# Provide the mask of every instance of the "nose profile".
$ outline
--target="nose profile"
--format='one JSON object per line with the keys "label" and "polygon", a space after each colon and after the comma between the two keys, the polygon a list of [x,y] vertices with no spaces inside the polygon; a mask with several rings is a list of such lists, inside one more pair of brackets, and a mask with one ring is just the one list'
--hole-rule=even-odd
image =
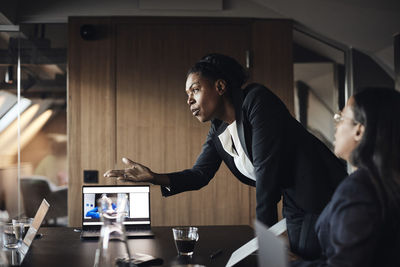
{"label": "nose profile", "polygon": [[188,96],[187,103],[189,106],[194,103],[194,99],[192,98],[192,94],[189,94]]}

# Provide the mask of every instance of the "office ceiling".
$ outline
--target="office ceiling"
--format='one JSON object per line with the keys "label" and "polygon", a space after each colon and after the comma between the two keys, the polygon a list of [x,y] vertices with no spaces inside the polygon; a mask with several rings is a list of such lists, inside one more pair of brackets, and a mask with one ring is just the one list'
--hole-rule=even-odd
{"label": "office ceiling", "polygon": [[25,0],[19,0],[17,4],[15,0],[4,0],[14,7],[14,11],[0,12],[7,17],[15,17],[15,23],[66,23],[69,16],[105,16],[109,15],[154,16],[195,16],[228,17],[284,18],[290,18],[303,27],[323,37],[348,47],[353,47],[369,54],[393,76],[394,63],[393,40],[393,34],[400,32],[400,0],[261,0],[209,0],[205,1],[189,0],[121,0],[117,1],[101,0],[56,0],[39,0],[35,1]]}
{"label": "office ceiling", "polygon": [[302,25],[320,35],[345,45],[349,47],[353,47],[367,53],[380,63],[386,65],[389,69],[393,71],[394,60],[393,43],[393,35],[400,32],[400,0],[304,0],[300,1],[294,0],[253,0],[261,5],[269,8],[283,17],[291,18]]}
{"label": "office ceiling", "polygon": [[[35,1],[19,0],[16,8],[16,19],[17,23],[32,22],[42,23],[55,22],[67,22],[67,17],[73,15],[116,15],[171,16],[202,16],[284,18],[290,18],[309,29],[322,36],[349,47],[353,47],[369,54],[389,70],[393,71],[393,34],[400,32],[400,0],[394,0],[258,0],[209,0],[205,1],[189,0],[169,0],[166,6],[167,0],[121,0],[117,1],[101,0],[84,0],[80,1],[62,0],[55,1],[51,0],[39,0]],[[5,0],[15,6],[15,0]]]}

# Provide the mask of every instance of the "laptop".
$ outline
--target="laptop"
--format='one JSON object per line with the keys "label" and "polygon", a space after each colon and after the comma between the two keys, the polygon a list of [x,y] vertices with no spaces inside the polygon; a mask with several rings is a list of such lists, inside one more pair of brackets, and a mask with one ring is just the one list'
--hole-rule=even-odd
{"label": "laptop", "polygon": [[287,250],[284,242],[272,231],[266,226],[262,223],[256,220],[254,224],[258,241],[258,266],[263,267],[288,267],[289,265],[287,257]]}
{"label": "laptop", "polygon": [[105,196],[112,201],[112,208],[116,210],[117,201],[119,196],[126,195],[128,199],[127,200],[125,212],[126,212],[126,216],[123,222],[126,230],[126,234],[128,238],[152,237],[155,234],[151,231],[150,208],[150,185],[107,185],[103,186],[82,186],[82,226],[81,239],[94,239],[99,238],[102,224],[99,211],[98,210],[98,203],[101,198]]}
{"label": "laptop", "polygon": [[[243,245],[233,252],[227,263],[225,267],[231,267],[233,266],[255,252],[259,249],[258,239],[257,235],[256,237],[252,239],[245,244]],[[286,219],[284,218],[269,228],[268,227],[268,232],[273,234],[274,236],[278,236],[285,232],[287,228],[286,223]],[[268,266],[275,267],[275,265],[259,265],[262,266]],[[257,220],[255,224],[259,224],[263,225],[258,221]],[[266,228],[265,225],[264,228]]]}
{"label": "laptop", "polygon": [[[12,258],[11,265],[21,265],[36,235],[48,211],[50,206],[48,202],[44,199],[43,200],[36,213],[33,221],[26,234],[20,247],[18,248],[17,253],[17,258],[13,257]],[[16,261],[18,262],[13,262]]]}

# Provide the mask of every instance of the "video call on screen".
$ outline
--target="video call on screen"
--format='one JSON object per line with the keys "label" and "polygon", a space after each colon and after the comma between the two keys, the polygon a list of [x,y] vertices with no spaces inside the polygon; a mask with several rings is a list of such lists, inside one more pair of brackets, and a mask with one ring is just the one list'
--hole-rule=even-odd
{"label": "video call on screen", "polygon": [[125,207],[126,217],[124,221],[125,224],[143,224],[150,223],[149,188],[148,186],[123,187],[115,186],[110,187],[83,187],[83,225],[96,224],[101,224],[99,207],[99,200],[105,195],[109,200],[107,203],[107,209],[111,209],[116,210],[118,203],[118,197],[126,195],[127,197],[127,202]]}

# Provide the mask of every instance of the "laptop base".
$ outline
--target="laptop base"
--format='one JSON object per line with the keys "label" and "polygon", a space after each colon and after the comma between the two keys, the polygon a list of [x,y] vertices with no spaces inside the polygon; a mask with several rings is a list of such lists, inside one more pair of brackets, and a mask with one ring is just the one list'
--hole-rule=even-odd
{"label": "laptop base", "polygon": [[[141,238],[150,238],[154,237],[154,233],[150,230],[126,230],[126,235],[128,239]],[[99,239],[100,235],[100,230],[86,230],[81,232],[81,239]],[[112,237],[115,236],[118,240],[120,235],[118,235],[110,234],[110,239],[116,239]]]}

